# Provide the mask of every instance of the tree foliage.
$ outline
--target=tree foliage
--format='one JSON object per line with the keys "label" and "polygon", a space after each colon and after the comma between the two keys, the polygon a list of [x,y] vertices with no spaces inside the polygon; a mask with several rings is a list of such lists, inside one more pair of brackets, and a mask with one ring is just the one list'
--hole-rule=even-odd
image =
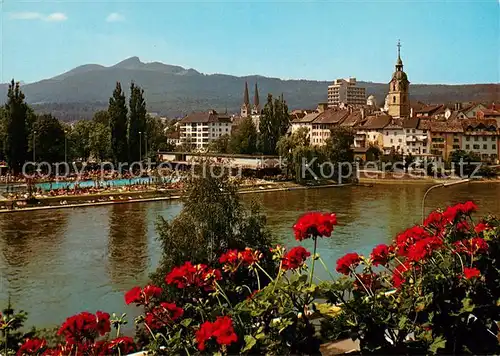
{"label": "tree foliage", "polygon": [[221,153],[225,154],[226,153],[232,153],[231,147],[230,146],[231,140],[231,136],[225,134],[214,140],[213,140],[209,143],[207,148],[208,152]]}
{"label": "tree foliage", "polygon": [[246,117],[243,121],[238,127],[236,131],[233,135],[231,139],[230,145],[232,153],[247,154],[254,154],[257,150],[257,131],[254,123],[251,117]]}
{"label": "tree foliage", "polygon": [[86,162],[89,158],[91,153],[91,149],[90,136],[94,126],[94,122],[85,120],[82,120],[75,123],[69,134],[69,143],[71,155],[74,159],[79,159]]}
{"label": "tree foliage", "polygon": [[146,135],[147,137],[146,128],[146,116],[147,112],[146,107],[146,103],[144,99],[144,90],[132,82],[130,88],[129,111],[127,126],[127,133],[129,156],[129,161],[132,162],[141,160],[140,154],[146,154],[145,149]]}
{"label": "tree foliage", "polygon": [[51,115],[47,114],[44,114],[37,117],[33,127],[33,133],[36,157],[36,160],[51,163],[62,162],[64,161],[65,147],[65,133],[61,122]]}
{"label": "tree foliage", "polygon": [[111,139],[111,132],[109,127],[104,124],[100,122],[95,122],[92,126],[92,130],[90,134],[89,140],[90,146],[90,150],[95,159],[99,161],[103,161],[107,159],[110,155],[110,151],[111,149],[110,145]]}
{"label": "tree foliage", "polygon": [[268,94],[267,102],[263,110],[263,114],[260,119],[259,127],[260,133],[260,145],[261,151],[265,154],[276,154],[277,150],[277,143],[282,136],[286,134],[290,125],[290,120],[288,112],[288,107],[282,95],[282,96],[273,100],[272,94]]}
{"label": "tree foliage", "polygon": [[5,105],[5,113],[6,119],[5,124],[6,128],[5,149],[5,156],[10,168],[15,172],[20,172],[27,155],[27,122],[26,124],[28,107],[25,101],[25,96],[21,90],[19,82],[15,83],[13,78],[8,89],[8,99]]}
{"label": "tree foliage", "polygon": [[108,110],[111,134],[111,145],[112,155],[115,162],[126,162],[128,154],[127,145],[127,110],[125,96],[122,90],[120,82],[117,82],[112,96],[109,100],[109,105]]}
{"label": "tree foliage", "polygon": [[160,216],[157,225],[157,229],[162,246],[162,259],[154,279],[161,282],[166,273],[174,266],[182,264],[188,260],[194,263],[212,263],[221,252],[230,249],[242,249],[249,247],[268,250],[274,240],[265,226],[266,220],[255,204],[248,209],[243,206],[237,194],[237,186],[225,174],[220,178],[213,176],[209,173],[212,168],[216,172],[216,167],[205,165],[207,174],[192,177],[186,183],[186,188],[182,195],[183,208],[179,215],[169,222]]}

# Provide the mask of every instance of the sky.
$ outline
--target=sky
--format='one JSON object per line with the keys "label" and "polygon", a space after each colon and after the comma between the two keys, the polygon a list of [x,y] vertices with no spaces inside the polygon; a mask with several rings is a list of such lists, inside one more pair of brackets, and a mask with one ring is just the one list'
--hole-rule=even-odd
{"label": "sky", "polygon": [[434,1],[368,1],[258,1],[254,0],[214,1],[154,1],[72,0],[46,1],[0,0],[1,12],[0,82],[7,82],[14,78],[28,83],[52,77],[80,65],[94,63],[108,66],[132,56],[138,56],[144,62],[157,61],[195,69],[206,74],[221,73],[242,76],[255,74],[286,79],[332,80],[351,76],[364,81],[389,82],[397,56],[397,40],[401,40],[401,54],[410,82],[451,84],[466,83],[500,83],[500,0]]}

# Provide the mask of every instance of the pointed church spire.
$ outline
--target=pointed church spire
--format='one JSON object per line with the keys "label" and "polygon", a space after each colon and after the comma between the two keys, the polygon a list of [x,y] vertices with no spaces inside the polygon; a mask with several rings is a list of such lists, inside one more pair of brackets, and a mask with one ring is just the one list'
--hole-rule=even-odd
{"label": "pointed church spire", "polygon": [[255,83],[255,87],[254,100],[254,106],[259,108],[260,104],[259,96],[257,83]]}
{"label": "pointed church spire", "polygon": [[400,49],[401,47],[400,40],[398,40],[398,45],[397,43],[398,51],[398,56],[396,65],[396,69],[398,70],[402,70],[403,66],[403,63],[400,56]]}
{"label": "pointed church spire", "polygon": [[244,105],[248,106],[249,104],[249,99],[248,86],[246,81],[245,83],[244,100]]}

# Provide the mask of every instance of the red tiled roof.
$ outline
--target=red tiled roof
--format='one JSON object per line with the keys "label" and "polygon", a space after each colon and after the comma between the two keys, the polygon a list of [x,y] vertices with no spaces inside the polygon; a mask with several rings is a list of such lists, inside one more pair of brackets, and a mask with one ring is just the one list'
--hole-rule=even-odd
{"label": "red tiled roof", "polygon": [[452,133],[456,133],[463,132],[463,128],[461,122],[462,121],[455,120],[451,120],[453,121],[447,120],[449,121],[431,121],[430,124],[430,130],[433,132]]}
{"label": "red tiled roof", "polygon": [[196,112],[189,115],[180,120],[180,124],[195,123],[200,123],[221,122],[231,122],[231,118],[227,115],[222,115],[213,110],[206,112]]}
{"label": "red tiled roof", "polygon": [[386,127],[391,121],[392,117],[388,115],[379,115],[375,116],[368,116],[366,122],[359,128],[364,129],[382,129]]}
{"label": "red tiled roof", "polygon": [[344,109],[327,109],[316,117],[312,123],[315,124],[339,124],[349,115],[349,111]]}
{"label": "red tiled roof", "polygon": [[306,115],[301,118],[297,118],[292,121],[292,123],[310,123],[320,115],[318,112],[314,112]]}
{"label": "red tiled roof", "polygon": [[491,109],[482,109],[484,110],[480,110],[484,115],[491,116],[500,116],[500,111]]}
{"label": "red tiled roof", "polygon": [[420,118],[414,117],[412,118],[410,118],[403,120],[403,127],[405,128],[412,129],[416,129],[419,125]]}
{"label": "red tiled roof", "polygon": [[353,127],[358,124],[361,119],[361,112],[359,111],[354,111],[351,113],[341,122],[340,126],[351,127]]}

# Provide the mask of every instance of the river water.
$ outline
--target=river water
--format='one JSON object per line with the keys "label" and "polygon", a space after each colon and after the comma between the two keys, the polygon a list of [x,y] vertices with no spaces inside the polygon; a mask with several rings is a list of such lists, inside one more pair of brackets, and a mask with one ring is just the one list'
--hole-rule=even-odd
{"label": "river water", "polygon": [[[9,294],[16,309],[23,309],[29,313],[28,325],[51,326],[59,324],[67,317],[84,310],[136,314],[136,308],[124,306],[123,294],[133,286],[145,284],[160,259],[159,245],[156,239],[155,222],[160,215],[170,220],[181,210],[181,203],[174,201],[125,204],[82,208],[25,212],[0,215],[0,308],[5,307]],[[388,242],[396,233],[420,221],[421,201],[427,185],[379,185],[372,187],[349,187],[262,193],[242,196],[244,201],[256,200],[260,202],[268,219],[268,225],[276,236],[288,246],[296,245],[291,227],[299,215],[308,210],[323,210],[337,213],[339,224],[331,238],[319,240],[318,249],[327,265],[334,269],[336,259],[347,252],[355,251],[368,253],[375,244]],[[500,216],[500,183],[476,183],[436,189],[431,192],[426,200],[427,214],[432,209],[471,199],[479,205],[481,214],[493,213]],[[311,241],[303,241],[302,245],[312,250]],[[327,274],[319,271],[320,278]]]}

